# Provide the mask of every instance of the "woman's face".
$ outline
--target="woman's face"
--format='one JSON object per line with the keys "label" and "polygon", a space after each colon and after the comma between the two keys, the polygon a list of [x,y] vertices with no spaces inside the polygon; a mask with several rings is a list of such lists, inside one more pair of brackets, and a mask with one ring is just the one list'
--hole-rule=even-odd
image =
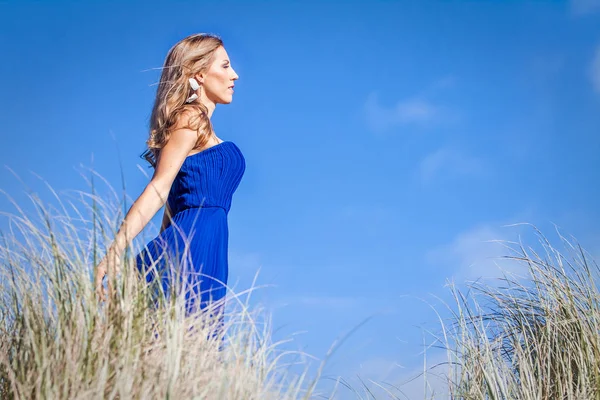
{"label": "woman's face", "polygon": [[234,81],[239,78],[232,67],[226,50],[222,46],[215,50],[213,63],[205,73],[199,75],[202,80],[202,91],[208,100],[216,104],[228,104],[232,101]]}

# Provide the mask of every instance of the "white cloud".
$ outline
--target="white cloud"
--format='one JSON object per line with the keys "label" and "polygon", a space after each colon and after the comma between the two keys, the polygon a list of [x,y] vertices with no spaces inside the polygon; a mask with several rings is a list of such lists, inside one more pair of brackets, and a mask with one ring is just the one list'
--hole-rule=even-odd
{"label": "white cloud", "polygon": [[465,155],[454,149],[446,148],[442,148],[426,156],[421,162],[419,168],[419,175],[423,183],[428,183],[438,176],[443,175],[454,177],[460,175],[468,175],[473,176],[480,175],[485,172],[484,163],[479,159]]}
{"label": "white cloud", "polygon": [[600,92],[600,46],[598,46],[593,60],[591,65],[590,72],[591,77],[594,88],[599,94]]}
{"label": "white cloud", "polygon": [[370,128],[376,132],[383,132],[395,127],[410,124],[416,124],[420,125],[433,122],[440,114],[440,108],[424,100],[417,99],[413,99],[402,101],[391,107],[387,108],[379,103],[377,93],[371,93],[367,99],[365,107],[367,122]]}
{"label": "white cloud", "polygon": [[438,247],[430,251],[426,257],[429,262],[451,268],[450,276],[459,282],[466,280],[476,280],[480,278],[492,278],[501,276],[505,272],[523,277],[528,268],[522,263],[501,258],[512,253],[507,247],[511,247],[511,242],[514,243],[518,241],[514,227],[504,230],[488,225],[480,225],[457,235],[450,243]]}
{"label": "white cloud", "polygon": [[574,15],[579,16],[590,14],[595,12],[600,11],[600,0],[571,0],[570,3],[571,10]]}
{"label": "white cloud", "polygon": [[432,83],[418,94],[409,98],[397,101],[394,105],[390,106],[381,105],[376,92],[371,93],[367,98],[365,105],[366,122],[371,130],[377,133],[381,133],[389,130],[395,127],[408,126],[427,126],[436,123],[449,121],[453,114],[449,112],[448,108],[431,100],[439,91],[453,85],[455,79],[448,77]]}

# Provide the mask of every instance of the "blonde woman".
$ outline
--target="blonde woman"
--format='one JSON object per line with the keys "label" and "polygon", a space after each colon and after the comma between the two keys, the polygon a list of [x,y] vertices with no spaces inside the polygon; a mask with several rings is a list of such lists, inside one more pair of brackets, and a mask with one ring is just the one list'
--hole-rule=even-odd
{"label": "blonde woman", "polygon": [[[102,283],[106,274],[117,273],[120,269],[118,261],[123,251],[166,202],[160,234],[146,245],[136,258],[137,267],[147,281],[160,283],[168,294],[176,274],[182,278],[181,283],[188,284],[186,291],[186,313],[197,307],[204,308],[211,301],[224,300],[228,275],[228,233],[227,216],[230,209],[232,197],[242,178],[245,168],[245,160],[239,148],[232,141],[224,141],[215,134],[210,120],[217,104],[228,104],[232,101],[234,82],[238,78],[220,38],[210,34],[196,34],[185,38],[171,48],[165,60],[150,120],[150,131],[144,158],[154,167],[154,173],[149,183],[131,207],[105,257],[96,268],[96,292],[100,300],[107,300],[107,293]],[[109,279],[109,293],[112,291]]]}

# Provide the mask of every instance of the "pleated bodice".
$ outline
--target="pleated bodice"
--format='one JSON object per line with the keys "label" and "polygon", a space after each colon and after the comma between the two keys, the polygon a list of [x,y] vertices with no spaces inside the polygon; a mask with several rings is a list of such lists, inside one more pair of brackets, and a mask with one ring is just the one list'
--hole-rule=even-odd
{"label": "pleated bodice", "polygon": [[168,199],[169,206],[173,215],[189,208],[208,207],[221,207],[228,213],[231,206],[232,197],[240,182],[245,170],[245,160],[240,150],[233,142],[225,141],[186,158],[172,185]]}

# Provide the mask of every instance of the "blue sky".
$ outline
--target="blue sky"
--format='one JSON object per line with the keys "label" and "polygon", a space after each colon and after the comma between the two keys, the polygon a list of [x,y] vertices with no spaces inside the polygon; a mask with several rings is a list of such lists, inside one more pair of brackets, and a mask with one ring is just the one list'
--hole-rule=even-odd
{"label": "blue sky", "polygon": [[[447,280],[463,281],[497,273],[488,257],[506,254],[501,246],[484,242],[493,239],[515,240],[522,234],[533,245],[530,230],[503,225],[528,221],[555,239],[554,223],[566,234],[574,234],[591,253],[600,255],[600,184],[600,0],[579,0],[568,2],[418,1],[304,2],[52,2],[0,1],[0,136],[0,160],[49,201],[50,195],[29,171],[42,175],[56,190],[86,189],[77,168],[91,165],[117,189],[124,173],[129,197],[136,197],[147,183],[145,162],[140,159],[160,66],[170,46],[190,33],[209,32],[220,34],[239,77],[232,105],[218,105],[212,120],[219,138],[234,141],[246,156],[247,169],[230,211],[230,283],[243,290],[260,267],[259,284],[276,285],[256,292],[256,299],[271,309],[278,339],[302,330],[293,345],[321,358],[334,340],[373,314],[377,314],[344,344],[324,372],[331,375],[398,378],[418,368],[424,327],[435,328],[436,316],[419,297],[435,303],[434,295],[448,300]],[[0,187],[22,202],[24,186],[5,168],[0,169]],[[159,230],[155,225],[142,233],[149,239]],[[7,200],[1,198],[0,211],[12,210]],[[396,362],[404,367],[387,370]]]}

